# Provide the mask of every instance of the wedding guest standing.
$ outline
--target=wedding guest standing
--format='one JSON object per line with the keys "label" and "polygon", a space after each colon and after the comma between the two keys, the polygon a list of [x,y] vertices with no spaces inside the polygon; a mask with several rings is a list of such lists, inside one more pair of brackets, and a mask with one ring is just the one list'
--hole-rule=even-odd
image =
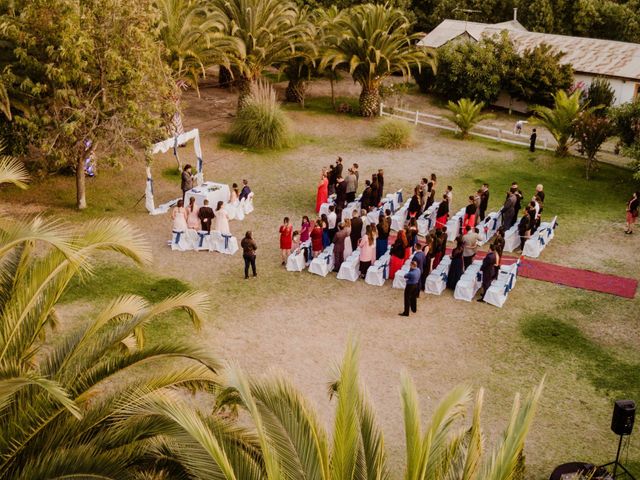
{"label": "wedding guest standing", "polygon": [[378,182],[378,192],[377,203],[380,204],[381,200],[384,195],[384,170],[379,168],[377,176]]}
{"label": "wedding guest standing", "polygon": [[332,243],[334,236],[337,231],[337,225],[338,217],[337,219],[336,209],[334,205],[329,205],[329,213],[326,218],[327,218],[328,230],[330,242]]}
{"label": "wedding guest standing", "polygon": [[338,226],[338,230],[334,237],[334,248],[333,252],[334,256],[334,271],[338,272],[340,269],[340,267],[344,260],[345,246],[345,241],[351,241],[347,240],[350,230],[345,229],[344,223],[340,223]]}
{"label": "wedding guest standing", "polygon": [[342,211],[346,205],[347,201],[346,183],[341,175],[337,179],[335,190],[336,196],[335,200],[336,212],[338,220],[342,220]]}
{"label": "wedding guest standing", "polygon": [[365,236],[360,239],[358,243],[358,246],[360,250],[360,272],[363,279],[365,277],[368,269],[371,265],[374,259],[375,255],[375,245],[373,233],[371,224],[366,227],[366,232]]}
{"label": "wedding guest standing", "polygon": [[489,188],[489,184],[484,183],[481,189],[481,197],[479,209],[479,216],[480,220],[484,220],[486,212],[488,205],[490,195]]}
{"label": "wedding guest standing", "polygon": [[445,193],[449,202],[450,208],[453,204],[452,199],[452,193],[453,187],[450,185],[448,185],[446,189]]}
{"label": "wedding guest standing", "polygon": [[342,177],[343,169],[343,162],[342,157],[338,156],[335,167],[335,174],[336,180],[338,177]]}
{"label": "wedding guest standing", "polygon": [[425,253],[425,269],[421,278],[421,290],[425,290],[426,279],[431,272],[432,268],[433,258],[433,238],[430,234],[425,237],[425,244],[423,248],[423,252]]}
{"label": "wedding guest standing", "polygon": [[404,292],[404,311],[398,315],[408,317],[410,309],[413,313],[417,313],[417,299],[419,290],[420,277],[421,273],[417,266],[416,261],[411,261],[409,273],[405,274],[406,284]]}
{"label": "wedding guest standing", "polygon": [[436,228],[441,228],[445,226],[447,222],[449,214],[449,200],[447,194],[445,193],[442,200],[438,206],[436,217]]}
{"label": "wedding guest standing", "polygon": [[384,214],[380,214],[377,226],[376,226],[378,235],[376,241],[376,258],[380,258],[382,256],[386,253],[388,247],[390,228],[390,223],[388,218]]}
{"label": "wedding guest standing", "polygon": [[322,241],[323,249],[330,245],[331,241],[329,233],[327,214],[322,214],[321,217],[322,237]]}
{"label": "wedding guest standing", "polygon": [[462,237],[458,236],[456,239],[456,244],[451,253],[451,262],[447,278],[447,288],[454,291],[457,284],[464,271],[463,254],[463,244]]}
{"label": "wedding guest standing", "polygon": [[367,211],[374,201],[372,197],[371,181],[366,179],[365,183],[365,187],[362,193],[360,201],[361,205],[361,208]]}
{"label": "wedding guest standing", "polygon": [[251,193],[251,189],[248,184],[248,180],[244,179],[242,180],[243,186],[243,187],[239,195],[239,200],[246,199],[248,198],[250,193]]}
{"label": "wedding guest standing", "polygon": [[417,243],[418,239],[418,234],[419,230],[416,218],[411,218],[406,228],[406,235],[410,246],[413,247]]}
{"label": "wedding guest standing", "polygon": [[377,207],[379,202],[379,186],[378,181],[377,174],[373,174],[372,176],[371,183],[371,202],[370,206]]}
{"label": "wedding guest standing", "polygon": [[183,203],[184,203],[186,192],[192,189],[193,185],[192,168],[190,164],[184,166],[181,176],[181,189],[183,194],[182,197]]}
{"label": "wedding guest standing", "polygon": [[474,196],[469,196],[469,200],[468,204],[465,208],[465,213],[463,221],[463,231],[466,231],[464,227],[469,227],[474,228],[476,224],[476,211],[477,209]]}
{"label": "wedding guest standing", "polygon": [[189,229],[200,230],[200,221],[198,213],[199,213],[199,209],[195,202],[195,197],[190,197],[189,201],[189,205],[187,209],[187,225]]}
{"label": "wedding guest standing", "polygon": [[280,239],[280,245],[282,264],[284,266],[288,257],[290,254],[292,246],[292,238],[293,228],[289,221],[289,217],[284,217],[283,224],[279,227]]}
{"label": "wedding guest standing", "polygon": [[537,137],[537,133],[535,128],[534,127],[530,136],[530,150],[531,152],[535,152],[536,143]]}
{"label": "wedding guest standing", "polygon": [[316,257],[322,252],[323,248],[323,235],[322,222],[319,218],[315,224],[315,225],[310,234],[312,244],[312,248],[313,256]]}
{"label": "wedding guest standing", "polygon": [[401,269],[404,263],[405,259],[405,254],[406,248],[401,239],[398,235],[395,240],[391,248],[390,253],[390,257],[388,277],[389,279],[393,280],[397,271]]}
{"label": "wedding guest standing", "polygon": [[358,211],[354,211],[353,216],[351,220],[351,229],[350,238],[353,251],[357,248],[358,242],[362,235],[363,222],[359,215]]}
{"label": "wedding guest standing", "polygon": [[182,200],[178,200],[176,207],[174,207],[171,214],[172,222],[172,230],[175,232],[184,232],[188,229],[187,222],[187,212],[185,208]]}
{"label": "wedding guest standing", "polygon": [[202,230],[205,231],[210,232],[211,230],[212,221],[215,216],[213,210],[209,205],[209,200],[205,199],[203,203],[203,207],[199,208],[198,215],[200,221]]}
{"label": "wedding guest standing", "polygon": [[471,265],[475,256],[477,252],[479,236],[479,231],[477,228],[473,228],[467,226],[465,230],[465,234],[462,238],[464,250],[463,251],[463,261],[465,270]]}
{"label": "wedding guest standing", "polygon": [[511,189],[507,194],[506,199],[501,210],[502,218],[502,224],[506,231],[514,224],[516,220],[515,211],[515,207],[517,199],[516,196]]}
{"label": "wedding guest standing", "polygon": [[355,201],[357,189],[357,179],[355,174],[352,168],[348,168],[348,173],[345,179],[346,187],[346,200],[348,204]]}
{"label": "wedding guest standing", "polygon": [[414,218],[419,217],[421,211],[421,207],[419,191],[419,186],[414,187],[414,193],[411,198],[407,212],[407,218]]}
{"label": "wedding guest standing", "polygon": [[[422,249],[421,245],[417,242],[413,247],[413,252],[412,261],[416,262],[417,266],[420,271],[420,285],[422,285],[423,277],[426,280],[425,270],[426,256]],[[421,289],[419,287],[417,297],[419,297],[419,293]]]}
{"label": "wedding guest standing", "polygon": [[327,176],[323,170],[321,175],[321,179],[317,187],[316,209],[316,213],[319,213],[322,205],[328,201],[328,180]]}
{"label": "wedding guest standing", "polygon": [[214,226],[214,230],[220,232],[218,233],[229,235],[230,233],[228,216],[224,208],[224,201],[219,201],[217,205],[215,213]]}
{"label": "wedding guest standing", "polygon": [[633,234],[633,226],[635,223],[638,216],[640,199],[640,192],[636,190],[632,195],[631,199],[627,202],[626,219],[626,226],[625,234]]}
{"label": "wedding guest standing", "polygon": [[482,272],[482,292],[477,300],[480,302],[484,302],[484,298],[496,274],[499,263],[499,258],[496,252],[496,245],[491,243],[489,252],[483,260],[480,271]]}
{"label": "wedding guest standing", "polygon": [[253,239],[251,231],[247,231],[244,238],[241,242],[241,248],[243,249],[244,271],[244,278],[248,280],[249,266],[252,269],[253,277],[257,277],[256,266],[256,256],[257,244]]}
{"label": "wedding guest standing", "polygon": [[302,220],[300,232],[300,242],[303,243],[308,241],[310,237],[310,234],[312,229],[312,225],[310,221],[308,215],[307,217],[306,215],[302,217]]}
{"label": "wedding guest standing", "polygon": [[518,232],[520,239],[520,246],[521,252],[524,248],[524,245],[530,237],[531,224],[530,207],[527,207],[525,214],[522,217],[518,224]]}
{"label": "wedding guest standing", "polygon": [[427,183],[427,192],[426,197],[425,210],[431,207],[433,204],[435,200],[435,195],[436,191],[434,187],[434,185],[432,181],[431,181]]}

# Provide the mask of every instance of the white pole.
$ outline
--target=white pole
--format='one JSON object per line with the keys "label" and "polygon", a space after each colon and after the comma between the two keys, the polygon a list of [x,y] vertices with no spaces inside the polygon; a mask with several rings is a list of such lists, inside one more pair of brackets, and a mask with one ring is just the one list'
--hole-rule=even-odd
{"label": "white pole", "polygon": [[415,113],[415,117],[414,124],[417,125],[418,125],[419,116],[419,112],[418,109]]}

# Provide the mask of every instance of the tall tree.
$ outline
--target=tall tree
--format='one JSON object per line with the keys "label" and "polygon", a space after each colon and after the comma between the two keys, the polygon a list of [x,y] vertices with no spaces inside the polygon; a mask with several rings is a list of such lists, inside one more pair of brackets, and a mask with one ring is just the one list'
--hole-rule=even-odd
{"label": "tall tree", "polygon": [[580,99],[582,92],[577,90],[570,95],[563,91],[558,91],[554,96],[554,104],[553,108],[542,106],[534,106],[533,109],[535,115],[532,119],[532,123],[544,126],[551,134],[557,142],[556,154],[560,156],[565,156],[568,152],[570,146],[576,142],[575,133],[576,122],[581,114],[588,112],[592,112],[594,109],[580,103]]}
{"label": "tall tree", "polygon": [[238,109],[244,108],[251,93],[252,84],[262,75],[263,70],[275,64],[283,64],[296,55],[311,28],[308,22],[299,23],[298,10],[296,4],[289,0],[213,0],[212,11],[219,14],[225,25],[225,33],[232,38],[236,46],[232,52],[228,52],[227,57],[235,77],[234,82],[239,87]]}
{"label": "tall tree", "polygon": [[586,179],[589,180],[591,171],[596,161],[596,157],[603,144],[613,132],[611,121],[606,117],[598,115],[592,112],[583,112],[576,121],[575,130],[575,136],[580,146],[581,153],[585,156],[586,162]]}
{"label": "tall tree", "polygon": [[412,66],[427,64],[428,54],[414,45],[421,36],[409,33],[411,25],[401,10],[385,5],[364,4],[354,7],[345,15],[336,19],[336,31],[329,40],[329,45],[321,64],[335,66],[343,65],[348,68],[353,80],[361,85],[360,104],[360,114],[366,117],[375,116],[378,112],[380,100],[379,89],[384,79],[395,73],[401,73],[408,78]]}
{"label": "tall tree", "polygon": [[306,7],[299,7],[297,24],[302,25],[306,24],[306,28],[302,28],[300,32],[300,43],[295,55],[290,58],[284,65],[284,70],[288,79],[288,84],[285,93],[286,100],[289,102],[300,103],[304,108],[304,102],[306,93],[307,83],[315,71],[319,60],[319,53],[322,48],[322,43],[324,40],[321,26],[322,12],[313,13]]}
{"label": "tall tree", "polygon": [[16,153],[29,144],[38,150],[34,153],[48,169],[71,167],[76,171],[76,205],[81,209],[87,207],[84,168],[85,159],[95,151],[107,157],[116,158],[131,153],[134,147],[147,145],[161,135],[172,113],[171,96],[174,86],[169,73],[161,60],[161,46],[152,36],[155,14],[150,1],[124,0],[88,0],[79,4],[71,0],[18,0],[11,9],[0,7],[1,18],[11,26],[2,33],[3,43],[7,46],[0,57],[0,70],[15,110],[14,121],[8,126],[11,150]]}

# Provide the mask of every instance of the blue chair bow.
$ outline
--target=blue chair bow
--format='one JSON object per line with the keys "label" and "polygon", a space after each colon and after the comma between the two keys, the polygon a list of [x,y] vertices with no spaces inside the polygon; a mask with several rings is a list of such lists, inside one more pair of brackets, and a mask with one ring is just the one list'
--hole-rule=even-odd
{"label": "blue chair bow", "polygon": [[153,195],[154,194],[153,187],[153,179],[150,177],[148,177],[147,180],[149,182],[151,194]]}
{"label": "blue chair bow", "polygon": [[510,274],[509,280],[505,285],[504,291],[504,295],[506,295],[512,290],[513,286],[513,281],[514,275],[512,274]]}
{"label": "blue chair bow", "polygon": [[229,241],[232,237],[232,235],[226,234],[221,234],[221,235],[224,239],[224,249],[227,250],[229,245]]}
{"label": "blue chair bow", "polygon": [[200,249],[203,245],[204,238],[209,235],[210,235],[210,233],[205,231],[198,231],[197,233],[199,237],[199,247]]}
{"label": "blue chair bow", "polygon": [[540,245],[543,246],[545,245],[545,242],[543,237],[541,236],[538,237]]}
{"label": "blue chair bow", "polygon": [[384,263],[384,264],[379,266],[379,270],[382,269],[383,271],[383,278],[386,279],[388,278],[388,263]]}
{"label": "blue chair bow", "polygon": [[448,273],[443,271],[440,275],[443,281],[446,282],[447,282],[448,278]]}
{"label": "blue chair bow", "polygon": [[331,265],[330,264],[331,255],[330,254],[326,254],[325,256],[325,260],[327,265]]}
{"label": "blue chair bow", "polygon": [[493,231],[497,230],[497,228],[498,216],[496,215],[493,219],[493,223],[491,229]]}
{"label": "blue chair bow", "polygon": [[181,237],[181,235],[185,232],[181,231],[172,231],[173,234],[175,234],[174,244],[179,244]]}
{"label": "blue chair bow", "polygon": [[397,193],[397,200],[398,204],[402,204],[403,202],[403,198],[402,193],[403,192],[399,191]]}
{"label": "blue chair bow", "polygon": [[482,277],[483,275],[481,271],[478,271],[476,274],[476,279],[479,283],[480,282],[482,281]]}

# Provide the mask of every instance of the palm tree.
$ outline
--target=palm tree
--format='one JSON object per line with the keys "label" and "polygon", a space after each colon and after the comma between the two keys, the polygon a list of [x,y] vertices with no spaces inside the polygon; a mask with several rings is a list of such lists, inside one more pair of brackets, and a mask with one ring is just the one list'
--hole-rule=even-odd
{"label": "palm tree", "polygon": [[477,102],[464,97],[456,102],[448,101],[447,108],[453,113],[445,116],[451,121],[460,129],[462,138],[466,138],[470,130],[478,123],[483,120],[493,118],[492,114],[481,114],[485,102]]}
{"label": "palm tree", "polygon": [[300,41],[297,53],[288,60],[284,65],[284,69],[289,81],[285,93],[285,97],[288,102],[299,103],[304,109],[304,103],[306,91],[307,83],[315,69],[319,50],[318,46],[320,31],[316,27],[315,17],[307,7],[302,7],[299,11],[296,23],[307,27],[301,29]]}
{"label": "palm tree", "polygon": [[[153,472],[160,466],[180,469],[179,464],[152,461],[159,441],[168,431],[160,421],[153,421],[128,410],[150,394],[185,389],[213,389],[217,383],[218,362],[195,347],[169,339],[154,345],[144,345],[144,327],[162,314],[175,309],[185,310],[194,324],[198,325],[209,304],[206,296],[198,292],[184,293],[152,305],[139,297],[128,295],[115,300],[94,316],[85,319],[65,335],[56,335],[55,341],[43,342],[50,326],[56,323],[56,305],[75,275],[90,275],[95,254],[102,251],[117,252],[139,263],[149,261],[151,251],[139,234],[123,220],[85,222],[81,232],[54,218],[14,219],[0,214],[0,478],[20,479],[77,477],[134,479],[142,472]],[[21,184],[25,179],[24,172],[17,165],[1,161],[0,181]]]}
{"label": "palm tree", "polygon": [[409,34],[411,25],[401,10],[387,5],[364,4],[352,8],[344,15],[340,15],[335,24],[335,28],[321,65],[329,65],[333,68],[342,65],[347,67],[355,82],[359,83],[362,89],[360,97],[360,114],[370,118],[378,113],[380,100],[379,89],[383,80],[394,73],[401,73],[408,77],[412,66],[433,65],[431,54],[415,46],[415,42],[421,37],[419,33]]}
{"label": "palm tree", "polygon": [[[227,369],[224,376],[227,389],[219,393],[218,405],[240,405],[251,417],[258,447],[261,453],[265,477],[243,476],[229,468],[223,479],[260,478],[271,480],[286,478],[365,480],[387,480],[389,476],[383,432],[380,428],[372,405],[358,375],[358,350],[355,344],[349,343],[336,381],[329,390],[338,397],[331,438],[321,424],[314,409],[285,378],[279,377],[262,380],[248,377],[240,368],[233,366]],[[416,390],[408,377],[403,376],[401,394],[406,436],[406,480],[444,480],[452,478],[467,480],[506,480],[511,478],[520,461],[525,438],[530,426],[541,392],[542,384],[521,404],[517,395],[506,432],[489,456],[483,462],[484,444],[480,423],[483,395],[482,390],[477,394],[470,427],[459,428],[471,400],[470,388],[458,387],[446,396],[434,412],[430,425],[422,431]],[[206,452],[211,449],[205,441],[199,441],[198,448],[192,451],[195,458],[229,466],[228,458],[217,450],[215,456]],[[174,417],[175,421],[186,429],[190,424]]]}
{"label": "palm tree", "polygon": [[0,78],[0,112],[3,113],[8,120],[12,120],[12,116],[10,106],[10,101],[8,93],[6,88],[2,80]]}
{"label": "palm tree", "polygon": [[570,95],[561,89],[553,96],[554,102],[553,108],[542,106],[533,106],[532,109],[536,115],[530,120],[537,125],[544,126],[551,134],[557,142],[556,154],[560,156],[564,156],[568,153],[569,147],[576,142],[574,135],[576,122],[581,113],[586,112],[593,112],[594,109],[580,102],[581,94],[581,90],[577,90]]}
{"label": "palm tree", "polygon": [[225,32],[235,43],[234,51],[228,54],[228,59],[237,84],[239,88],[238,109],[243,108],[251,92],[251,86],[261,75],[266,68],[276,64],[283,64],[298,52],[311,27],[308,22],[299,23],[298,10],[295,3],[288,0],[213,0],[212,11],[219,14],[225,26]]}

